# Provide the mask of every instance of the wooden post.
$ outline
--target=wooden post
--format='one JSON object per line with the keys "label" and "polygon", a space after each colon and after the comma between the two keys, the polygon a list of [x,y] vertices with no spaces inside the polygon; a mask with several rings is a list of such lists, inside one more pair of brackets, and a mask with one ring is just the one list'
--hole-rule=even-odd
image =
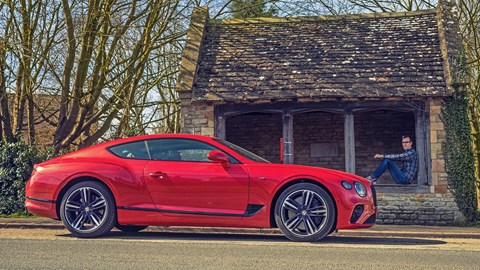
{"label": "wooden post", "polygon": [[349,108],[344,111],[344,130],[345,152],[345,169],[347,172],[355,174],[355,145],[354,122],[354,117],[352,109]]}
{"label": "wooden post", "polygon": [[429,137],[429,130],[426,126],[426,120],[425,113],[421,110],[415,110],[415,143],[413,147],[415,148],[418,154],[418,161],[417,184],[420,185],[429,185],[429,181],[427,164],[427,160],[431,160],[431,157],[427,154],[430,151],[427,149],[426,138]]}
{"label": "wooden post", "polygon": [[215,119],[214,136],[221,139],[226,139],[226,120],[224,115],[223,114],[219,114],[216,109],[215,114]]}
{"label": "wooden post", "polygon": [[293,164],[293,117],[291,113],[291,110],[287,108],[283,113],[282,117],[283,125],[283,135],[284,153],[283,162],[286,164]]}

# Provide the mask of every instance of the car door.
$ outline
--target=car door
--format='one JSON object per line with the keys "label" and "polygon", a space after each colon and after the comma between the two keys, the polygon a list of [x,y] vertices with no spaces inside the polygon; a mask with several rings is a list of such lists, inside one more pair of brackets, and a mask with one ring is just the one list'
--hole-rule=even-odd
{"label": "car door", "polygon": [[190,139],[167,138],[147,141],[151,157],[144,170],[144,176],[149,190],[158,210],[168,214],[191,214],[225,216],[242,216],[245,212],[248,204],[249,176],[245,166],[230,156],[230,166],[226,166],[208,160],[207,156],[210,151],[219,149],[209,144],[201,141]]}

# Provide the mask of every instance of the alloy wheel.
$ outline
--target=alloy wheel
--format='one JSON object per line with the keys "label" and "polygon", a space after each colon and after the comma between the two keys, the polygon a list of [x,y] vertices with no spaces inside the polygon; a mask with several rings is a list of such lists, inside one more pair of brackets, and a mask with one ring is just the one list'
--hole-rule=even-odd
{"label": "alloy wheel", "polygon": [[283,227],[296,237],[307,237],[315,235],[324,229],[329,218],[329,206],[323,197],[318,193],[310,189],[299,189],[288,194],[282,202],[280,210],[280,216]]}
{"label": "alloy wheel", "polygon": [[65,220],[75,231],[83,233],[94,231],[105,222],[109,210],[107,202],[103,194],[93,187],[80,187],[72,192],[67,198],[65,203],[64,212]]}

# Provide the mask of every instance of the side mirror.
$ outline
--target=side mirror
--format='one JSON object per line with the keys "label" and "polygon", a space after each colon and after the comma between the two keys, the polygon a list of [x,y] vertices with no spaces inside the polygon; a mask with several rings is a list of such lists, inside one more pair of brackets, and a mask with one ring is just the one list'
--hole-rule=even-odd
{"label": "side mirror", "polygon": [[230,162],[229,163],[229,159],[227,155],[221,151],[217,150],[213,150],[208,153],[208,159],[214,162],[221,163],[223,166],[228,167]]}

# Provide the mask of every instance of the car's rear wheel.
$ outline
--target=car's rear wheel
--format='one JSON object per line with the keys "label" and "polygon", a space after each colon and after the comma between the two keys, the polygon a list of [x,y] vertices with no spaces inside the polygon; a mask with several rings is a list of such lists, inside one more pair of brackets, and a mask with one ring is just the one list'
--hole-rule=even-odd
{"label": "car's rear wheel", "polygon": [[110,231],[116,223],[116,209],[113,197],[107,187],[97,182],[89,181],[85,181],[76,184],[69,188],[63,197],[60,209],[60,216],[65,226],[74,236],[87,238],[100,236]]}
{"label": "car's rear wheel", "polygon": [[138,232],[147,228],[149,226],[144,226],[126,225],[122,225],[118,224],[114,227],[121,231],[125,232],[130,233]]}
{"label": "car's rear wheel", "polygon": [[309,242],[318,241],[326,236],[332,229],[334,225],[336,216],[335,205],[329,194],[322,188],[316,185],[309,183],[299,183],[291,186],[282,192],[277,201],[275,207],[275,219],[278,226],[285,236],[294,241],[307,241]]}

